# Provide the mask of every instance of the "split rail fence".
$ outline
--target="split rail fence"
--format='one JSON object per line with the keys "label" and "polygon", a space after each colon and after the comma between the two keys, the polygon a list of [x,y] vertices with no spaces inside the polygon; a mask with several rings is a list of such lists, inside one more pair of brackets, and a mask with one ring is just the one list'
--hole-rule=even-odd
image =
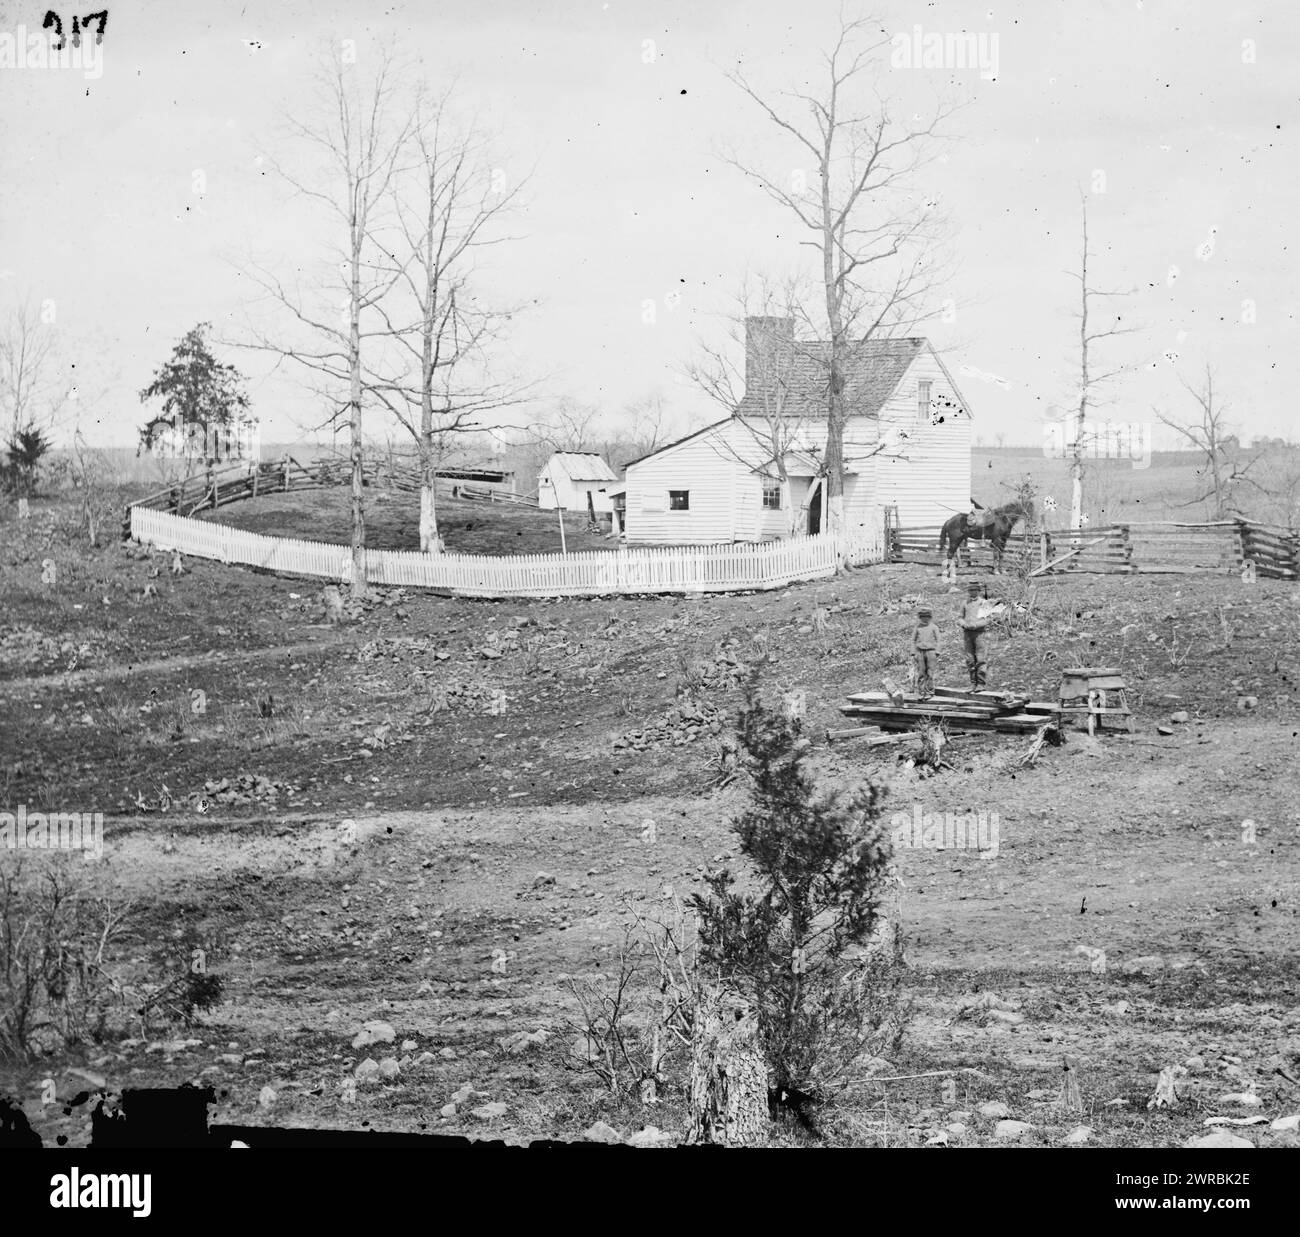
{"label": "split rail fence", "polygon": [[[175,515],[188,516],[268,493],[332,488],[351,484],[351,462],[337,458],[319,459],[305,465],[289,455],[280,460],[256,463],[243,462],[197,473],[136,501],[132,506],[167,511]],[[380,460],[363,462],[363,484],[417,494],[422,486],[417,468]],[[536,498],[493,489],[489,486],[438,477],[438,488],[444,493],[452,490],[465,499],[536,506]]]}
{"label": "split rail fence", "polygon": [[[1008,542],[1004,556],[1007,567],[1019,561],[1031,576],[1077,573],[1154,574],[1241,574],[1251,562],[1258,577],[1300,580],[1300,534],[1296,530],[1240,519],[1201,523],[1149,522],[1118,523],[1097,528],[1015,531]],[[939,527],[890,529],[889,559],[938,565],[942,562],[938,549]],[[973,539],[964,543],[963,564],[980,567],[992,567],[992,550],[988,543]]]}

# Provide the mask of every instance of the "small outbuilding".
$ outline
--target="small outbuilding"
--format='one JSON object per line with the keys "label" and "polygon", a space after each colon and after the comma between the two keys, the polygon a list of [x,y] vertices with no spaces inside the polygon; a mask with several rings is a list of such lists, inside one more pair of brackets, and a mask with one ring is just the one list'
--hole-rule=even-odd
{"label": "small outbuilding", "polygon": [[538,476],[538,506],[543,509],[585,510],[597,513],[609,513],[613,509],[609,491],[620,482],[617,474],[603,457],[593,452],[554,452]]}

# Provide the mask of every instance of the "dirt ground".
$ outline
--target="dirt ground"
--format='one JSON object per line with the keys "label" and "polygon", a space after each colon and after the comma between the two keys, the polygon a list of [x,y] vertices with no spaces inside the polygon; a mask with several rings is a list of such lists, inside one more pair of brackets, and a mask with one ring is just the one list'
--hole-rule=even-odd
{"label": "dirt ground", "polygon": [[[201,944],[225,998],[190,1028],[125,1022],[103,1042],[34,1061],[0,1061],[0,1091],[14,1096],[47,1143],[88,1139],[86,1108],[62,1106],[79,1091],[203,1083],[218,1089],[217,1122],[465,1133],[516,1140],[576,1136],[599,1118],[627,1135],[647,1125],[680,1135],[686,1118],[677,1092],[652,1107],[607,1093],[572,1057],[574,1007],[563,977],[612,967],[629,903],[644,911],[698,887],[704,867],[735,850],[728,828],[745,788],[720,776],[742,668],[766,656],[768,691],[805,690],[814,764],[828,785],[870,778],[890,783],[887,813],[980,811],[997,817],[997,856],[961,849],[896,851],[913,1018],[902,1045],[824,1119],[829,1140],[854,1145],[993,1145],[1000,1101],[1029,1145],[1056,1145],[1082,1123],[1096,1145],[1174,1146],[1206,1133],[1209,1116],[1269,1119],[1229,1129],[1261,1146],[1300,1144],[1268,1122],[1300,1111],[1300,841],[1294,680],[1300,589],[1219,577],[989,581],[1013,609],[989,639],[993,682],[1051,698],[1064,665],[1118,665],[1133,688],[1138,733],[1070,738],[1025,766],[1026,739],[979,735],[954,740],[951,771],[920,781],[895,750],[824,741],[845,694],[904,674],[916,605],[929,602],[946,637],[940,682],[960,684],[955,594],[920,567],[876,568],[764,595],[488,603],[388,591],[348,624],[325,626],[316,585],[198,561],[173,578],[164,559],[115,546],[87,554],[61,534],[57,511],[39,509],[27,528],[5,525],[0,575],[8,601],[0,628],[0,806],[105,812],[106,856],[85,869],[134,909],[116,961],[126,982],[147,979],[166,950]],[[1160,1068],[1185,1063],[1178,1109],[1147,1110]],[[1077,1064],[1085,1111],[1059,1105],[1064,1058]],[[349,1086],[364,1058],[396,1060],[393,1076]],[[353,1048],[366,1020],[390,1023],[394,1041]],[[57,584],[40,582],[45,557],[57,562]],[[1079,949],[1105,950],[1104,974]]]}

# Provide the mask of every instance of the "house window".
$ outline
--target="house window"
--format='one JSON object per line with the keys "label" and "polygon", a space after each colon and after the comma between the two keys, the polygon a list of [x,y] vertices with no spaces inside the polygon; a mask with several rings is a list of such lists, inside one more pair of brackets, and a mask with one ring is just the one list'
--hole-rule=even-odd
{"label": "house window", "polygon": [[689,510],[689,490],[669,490],[669,511],[685,511]]}
{"label": "house window", "polygon": [[931,390],[932,384],[930,380],[921,380],[918,387],[918,400],[917,417],[919,422],[925,422],[930,419],[931,409]]}
{"label": "house window", "polygon": [[780,510],[782,506],[782,489],[780,481],[763,481],[762,504],[764,509]]}

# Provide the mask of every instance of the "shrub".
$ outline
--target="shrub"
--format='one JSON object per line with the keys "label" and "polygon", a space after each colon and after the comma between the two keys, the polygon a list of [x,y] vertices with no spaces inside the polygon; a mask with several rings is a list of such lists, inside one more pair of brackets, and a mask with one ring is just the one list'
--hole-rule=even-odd
{"label": "shrub", "polygon": [[23,859],[0,864],[0,1053],[12,1058],[31,1058],[88,1040],[98,1042],[105,1035],[112,1013],[123,1006],[123,990],[109,964],[110,947],[122,931],[129,909],[100,894],[89,877],[72,865],[84,862],[69,856],[42,856],[39,867]]}
{"label": "shrub", "polygon": [[865,1054],[885,1050],[902,1034],[898,998],[903,964],[895,933],[885,949],[871,943],[890,873],[891,846],[881,815],[882,789],[872,784],[849,792],[819,792],[804,762],[809,743],[800,736],[800,724],[763,705],[754,678],[748,680],[737,731],[742,758],[752,779],[752,804],[733,822],[741,854],[753,865],[747,889],[740,889],[728,867],[708,873],[709,893],[691,899],[699,921],[700,967],[744,1000],[757,1022],[758,1039],[766,1058],[774,1103],[792,1108],[802,1116],[852,1078],[853,1067]]}

